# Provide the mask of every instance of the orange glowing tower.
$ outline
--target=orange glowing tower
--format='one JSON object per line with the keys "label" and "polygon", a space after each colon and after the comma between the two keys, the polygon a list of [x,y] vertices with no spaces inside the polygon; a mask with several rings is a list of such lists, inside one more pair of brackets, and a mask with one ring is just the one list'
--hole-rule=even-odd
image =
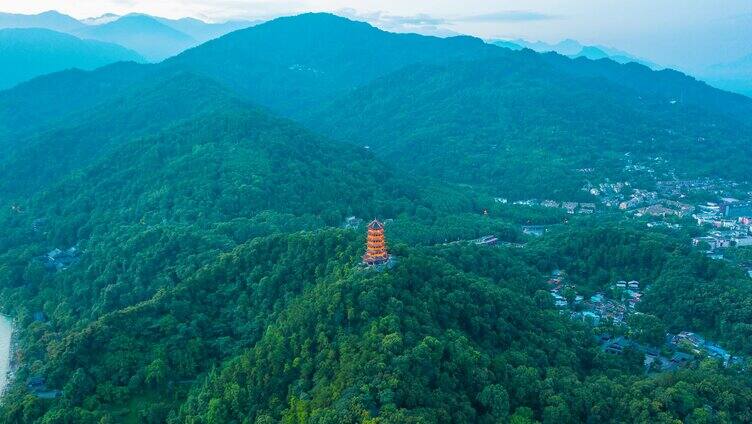
{"label": "orange glowing tower", "polygon": [[384,233],[384,226],[379,220],[374,220],[368,224],[367,229],[366,251],[363,257],[363,263],[367,265],[377,265],[385,263],[389,260]]}

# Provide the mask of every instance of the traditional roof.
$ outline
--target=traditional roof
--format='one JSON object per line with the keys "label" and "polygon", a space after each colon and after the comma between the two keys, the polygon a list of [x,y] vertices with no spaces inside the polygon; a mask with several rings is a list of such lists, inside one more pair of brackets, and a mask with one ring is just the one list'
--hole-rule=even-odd
{"label": "traditional roof", "polygon": [[374,230],[379,229],[383,229],[384,227],[384,225],[379,221],[375,219],[368,224],[368,229],[372,229]]}

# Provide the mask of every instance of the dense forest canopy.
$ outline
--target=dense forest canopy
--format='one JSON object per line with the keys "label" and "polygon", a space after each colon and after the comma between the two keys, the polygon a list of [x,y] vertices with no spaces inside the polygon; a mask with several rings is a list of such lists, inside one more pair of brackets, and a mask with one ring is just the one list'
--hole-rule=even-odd
{"label": "dense forest canopy", "polygon": [[[467,37],[445,39],[385,33],[370,26],[329,15],[311,14],[274,21],[233,33],[158,65],[116,64],[92,72],[68,71],[39,78],[0,94],[0,307],[15,319],[17,370],[0,406],[0,421],[11,423],[563,423],[576,422],[703,423],[752,422],[752,388],[747,359],[752,353],[752,285],[742,270],[728,262],[711,260],[691,246],[691,232],[648,229],[643,220],[614,215],[573,216],[560,209],[512,204],[505,197],[547,196],[593,202],[575,168],[594,168],[589,178],[620,179],[625,155],[668,158],[665,171],[746,181],[750,170],[750,126],[739,118],[752,109],[752,100],[715,90],[675,72],[654,73],[643,67],[507,50]],[[626,327],[609,320],[592,326],[558,308],[549,291],[552,275],[564,275],[575,285],[564,296],[618,295],[616,280],[639,280],[645,293]],[[690,364],[661,371],[646,365],[642,345],[661,350],[667,332],[693,331],[721,344],[740,360],[723,362],[686,350]],[[382,219],[393,261],[381,270],[362,267],[365,222]],[[637,340],[620,355],[607,354],[600,342],[605,335]],[[525,233],[521,226],[538,224],[548,230],[539,238]],[[748,260],[747,250],[731,250],[738,260]],[[476,241],[493,234],[495,247]],[[64,251],[67,263],[55,262]]]}

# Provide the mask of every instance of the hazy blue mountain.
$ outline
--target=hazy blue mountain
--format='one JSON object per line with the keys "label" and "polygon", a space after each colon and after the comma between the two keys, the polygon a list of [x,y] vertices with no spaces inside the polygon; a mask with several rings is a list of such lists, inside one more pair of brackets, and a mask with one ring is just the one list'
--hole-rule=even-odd
{"label": "hazy blue mountain", "polygon": [[555,52],[566,56],[575,58],[580,57],[585,57],[592,60],[609,59],[621,64],[633,62],[641,64],[656,70],[663,68],[661,66],[644,59],[639,58],[621,50],[599,45],[584,45],[578,41],[570,39],[566,39],[556,44],[551,44],[541,41],[537,41],[533,42],[521,39],[515,40],[492,40],[491,43],[498,46],[510,48],[517,50],[524,48],[528,48],[540,53]]}
{"label": "hazy blue mountain", "polygon": [[249,27],[259,23],[259,21],[234,20],[221,23],[209,23],[193,18],[171,19],[154,17],[160,22],[191,37],[199,43],[202,43],[219,37],[231,32]]}
{"label": "hazy blue mountain", "polygon": [[120,61],[143,61],[142,57],[135,52],[114,44],[90,40],[82,40],[70,35],[45,29],[34,28],[0,29],[0,89],[8,88],[37,76],[72,68],[89,70],[112,63]]}
{"label": "hazy blue mountain", "polygon": [[579,53],[569,56],[574,58],[583,57],[593,60],[609,59],[613,61],[621,64],[636,63],[645,66],[654,70],[659,70],[663,68],[660,65],[632,56],[627,53],[621,51],[600,46],[583,46]]}
{"label": "hazy blue mountain", "polygon": [[0,13],[0,29],[5,28],[44,28],[56,31],[71,33],[82,28],[86,25],[73,18],[55,11],[48,11],[39,14],[33,15],[14,14],[6,13]]}
{"label": "hazy blue mountain", "polygon": [[515,51],[524,49],[525,47],[512,41],[504,40],[491,40],[490,43],[497,46],[510,49]]}
{"label": "hazy blue mountain", "polygon": [[581,49],[579,53],[576,54],[576,57],[584,57],[593,60],[597,60],[611,58],[611,56],[600,48],[592,46],[586,46]]}
{"label": "hazy blue mountain", "polygon": [[[516,39],[507,41],[525,48],[528,48],[537,52],[555,52],[567,56],[575,55],[581,51],[584,46],[576,40],[568,39],[563,40],[555,44],[551,44],[541,41],[530,41],[522,39]],[[504,42],[504,40],[499,40],[498,42]]]}
{"label": "hazy blue mountain", "polygon": [[735,61],[713,65],[703,72],[701,76],[709,82],[710,84],[719,88],[740,93],[752,97],[752,53]]}
{"label": "hazy blue mountain", "polygon": [[29,15],[0,13],[0,28],[42,28],[67,33],[82,38],[98,40],[122,45],[137,52],[150,61],[159,61],[179,53],[186,49],[222,36],[228,33],[255,25],[261,21],[235,20],[218,23],[209,23],[193,18],[171,19],[136,13],[123,16],[111,13],[104,14],[100,16],[79,20],[55,11],[51,11],[36,15]]}
{"label": "hazy blue mountain", "polygon": [[77,30],[76,34],[82,38],[86,38],[115,43],[136,51],[150,61],[159,61],[178,53],[197,44],[196,40],[188,35],[176,30],[152,17],[144,15],[128,15],[111,22],[99,25],[86,26]]}

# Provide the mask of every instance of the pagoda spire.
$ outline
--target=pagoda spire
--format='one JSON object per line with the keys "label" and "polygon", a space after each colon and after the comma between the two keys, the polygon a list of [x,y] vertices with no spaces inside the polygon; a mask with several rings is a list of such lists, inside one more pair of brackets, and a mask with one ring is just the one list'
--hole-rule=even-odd
{"label": "pagoda spire", "polygon": [[390,258],[387,249],[384,231],[384,224],[375,219],[367,225],[366,250],[363,256],[363,263],[367,265],[379,265],[388,262]]}

